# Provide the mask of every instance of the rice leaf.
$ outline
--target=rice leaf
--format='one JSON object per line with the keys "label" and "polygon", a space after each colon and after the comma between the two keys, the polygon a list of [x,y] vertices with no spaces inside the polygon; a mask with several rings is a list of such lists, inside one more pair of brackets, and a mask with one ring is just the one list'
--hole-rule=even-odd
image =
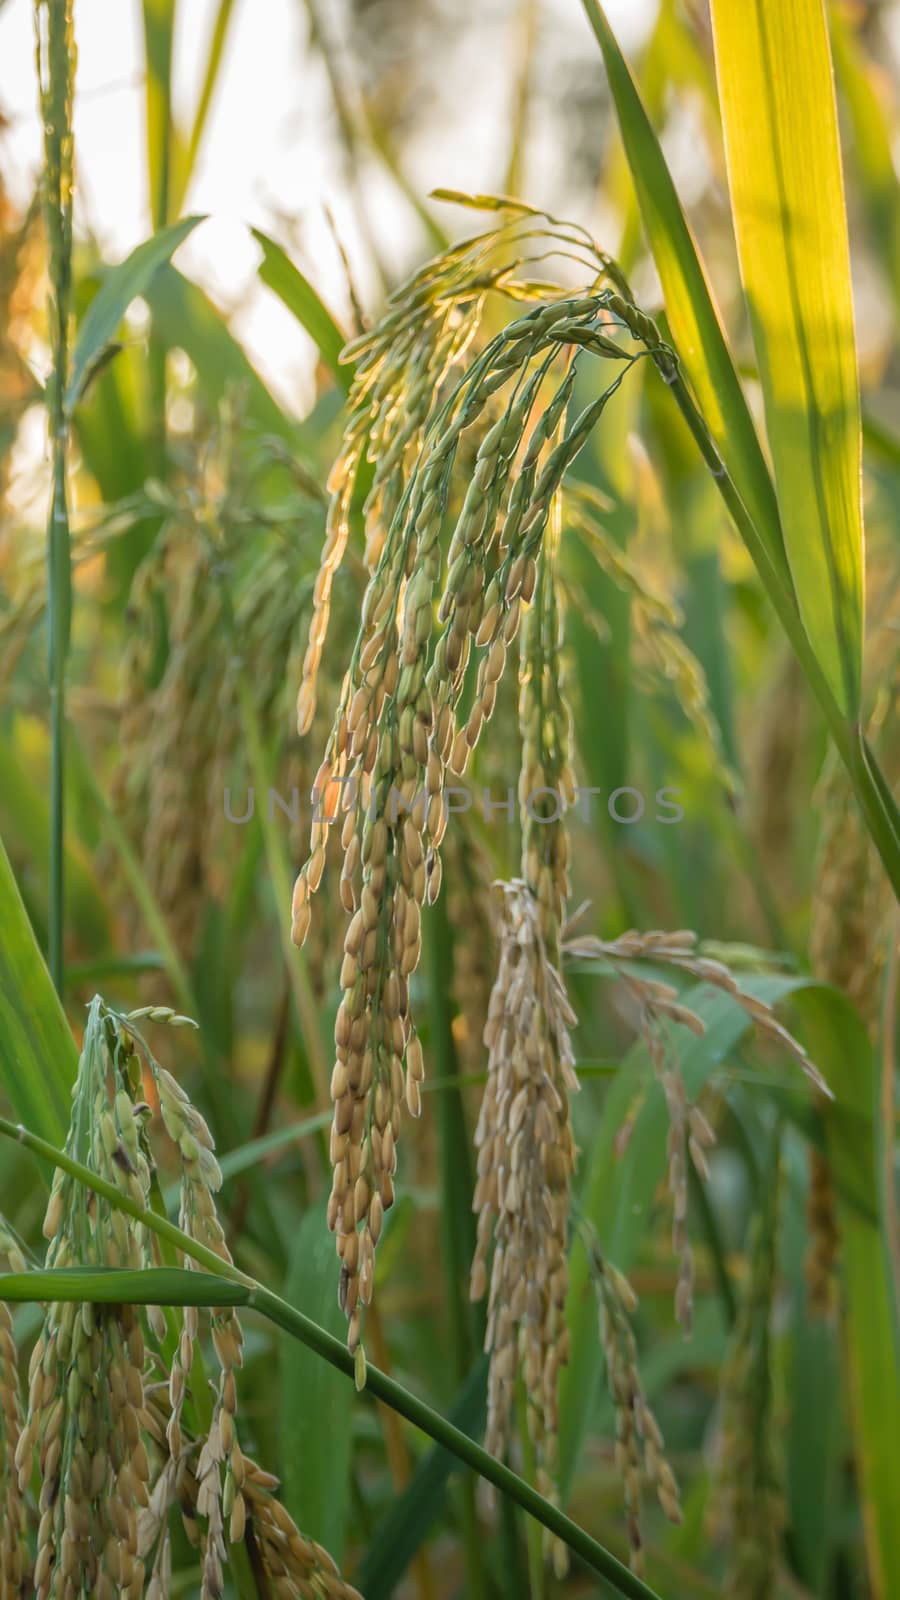
{"label": "rice leaf", "polygon": [[[341,1373],[321,1361],[312,1351],[285,1333],[279,1337],[280,1423],[283,1499],[287,1508],[308,1534],[339,1558],[344,1545],[349,1501],[353,1390]],[[295,1236],[285,1294],[291,1304],[297,1305],[338,1338],[343,1336],[346,1322],[337,1301],[336,1285],[339,1275],[339,1264],[319,1206],[308,1209]]]}
{"label": "rice leaf", "polygon": [[[45,931],[47,908],[47,882],[46,845],[50,823],[48,802],[45,794],[26,768],[18,741],[12,737],[0,740],[0,827],[14,859],[28,863],[29,872],[27,898],[38,935]],[[111,917],[88,852],[79,840],[68,835],[65,840],[65,874],[70,925],[86,949],[108,948],[112,940]]]}
{"label": "rice leaf", "polygon": [[801,614],[809,639],[837,702],[852,718],[859,707],[864,610],[860,413],[848,237],[833,77],[824,3],[813,0],[713,0],[712,17],[729,180],[741,273],[750,312],[787,551]]}
{"label": "rice leaf", "polygon": [[674,341],[710,431],[754,523],[759,544],[750,551],[760,569],[788,595],[793,590],[773,484],[728,345],[702,259],[686,219],[660,145],[630,71],[598,0],[582,0],[585,12],[600,45],[647,236],[662,283],[668,319]]}
{"label": "rice leaf", "polygon": [[175,137],[172,119],[171,91],[173,47],[176,22],[177,0],[143,0],[142,6],[146,64],[146,144],[151,213],[155,230],[161,228],[170,220],[171,186]]}
{"label": "rice leaf", "polygon": [[89,378],[119,326],[128,307],[134,299],[143,294],[160,266],[171,258],[177,248],[204,217],[196,214],[164,228],[140,244],[120,263],[109,270],[83,318],[73,356],[71,374],[66,393],[66,408],[71,415]]}
{"label": "rice leaf", "polygon": [[153,326],[166,346],[183,349],[197,371],[198,387],[209,410],[214,413],[227,386],[234,383],[240,387],[248,423],[281,436],[294,436],[295,432],[275,399],[228,328],[222,315],[204,293],[169,264],[164,264],[149,286],[146,296],[153,318]]}
{"label": "rice leaf", "polygon": [[[900,1456],[896,1448],[896,1421],[900,1414],[900,1348],[887,1243],[878,1225],[880,1191],[876,1139],[878,1103],[877,1072],[873,1049],[855,1008],[837,991],[823,989],[797,999],[808,1048],[813,1049],[838,1097],[824,1112],[828,1151],[835,1182],[845,1298],[845,1354],[854,1446],[864,1514],[863,1529],[870,1583],[874,1600],[887,1600],[900,1592],[900,1524],[895,1511],[900,1502]],[[871,1205],[871,1220],[845,1201],[844,1190],[862,1187]],[[851,1118],[844,1113],[848,1106],[860,1114]]]}
{"label": "rice leaf", "polygon": [[853,140],[851,156],[854,179],[867,216],[871,248],[880,258],[894,298],[895,306],[900,306],[900,187],[893,158],[893,131],[887,108],[882,102],[874,75],[849,17],[833,6],[829,12],[830,33],[836,80],[840,98],[845,108]]}
{"label": "rice leaf", "polygon": [[0,1086],[16,1117],[48,1141],[61,1143],[69,1124],[69,1096],[77,1065],[77,1051],[58,998],[39,949],[3,844],[0,840],[0,923],[4,934],[0,946]]}
{"label": "rice leaf", "polygon": [[314,341],[321,356],[343,392],[349,392],[354,370],[352,364],[341,364],[341,352],[347,340],[310,282],[290,260],[281,246],[255,226],[251,231],[264,253],[257,272],[261,281],[274,292]]}
{"label": "rice leaf", "polygon": [[220,0],[212,27],[208,54],[195,116],[183,160],[179,161],[173,179],[173,210],[179,210],[192,174],[207,123],[210,109],[219,77],[224,50],[234,9],[234,0]]}

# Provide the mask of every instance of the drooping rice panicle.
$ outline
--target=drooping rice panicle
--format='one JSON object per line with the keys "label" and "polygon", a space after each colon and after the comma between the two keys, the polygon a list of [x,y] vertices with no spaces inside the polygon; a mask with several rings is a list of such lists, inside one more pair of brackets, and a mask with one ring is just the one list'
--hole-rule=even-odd
{"label": "drooping rice panicle", "polygon": [[642,1576],[644,1571],[642,1523],[642,1475],[648,1479],[669,1522],[681,1523],[682,1515],[678,1486],[664,1449],[664,1443],[658,1423],[645,1398],[638,1365],[637,1347],[630,1319],[637,1307],[637,1298],[627,1279],[602,1255],[594,1239],[588,1239],[588,1255],[599,1307],[600,1333],[606,1362],[607,1384],[614,1407],[616,1426],[616,1467],[622,1481],[632,1570]]}
{"label": "drooping rice panicle", "polygon": [[[24,1425],[24,1413],[16,1344],[11,1309],[0,1301],[0,1597],[4,1600],[14,1600],[25,1593],[30,1579],[30,1558],[26,1541],[26,1505],[24,1493],[20,1485],[16,1461],[19,1441]],[[0,1216],[0,1263],[4,1271],[25,1272],[27,1263],[17,1240]]]}
{"label": "drooping rice panicle", "polygon": [[489,1289],[486,1347],[490,1354],[486,1447],[502,1458],[509,1446],[516,1382],[521,1372],[528,1400],[528,1428],[535,1448],[538,1488],[550,1498],[555,1494],[560,1370],[569,1357],[565,1313],[567,1282],[569,1187],[576,1157],[568,1101],[577,1088],[569,1030],[575,1021],[558,969],[551,964],[541,929],[541,910],[529,886],[520,879],[500,886],[503,898],[499,934],[499,963],[484,1037],[489,1052],[488,1078],[477,1128],[478,1176],[473,1204],[479,1215],[470,1293],[477,1300]]}
{"label": "drooping rice panicle", "polygon": [[[30,1363],[28,1412],[16,1455],[20,1493],[29,1483],[33,1451],[37,1451],[41,1482],[34,1588],[38,1600],[90,1591],[111,1600],[119,1594],[138,1600],[143,1591],[144,1568],[138,1556],[137,1515],[147,1501],[150,1466],[139,1420],[143,1409],[144,1339],[140,1313],[135,1307],[60,1303],[49,1306]],[[118,1041],[111,1038],[100,1000],[91,1005],[73,1100],[72,1123],[65,1149],[144,1207],[149,1201],[150,1169],[141,1147],[142,1115],[124,1086],[116,1087]],[[44,1222],[48,1267],[89,1265],[136,1268],[150,1263],[145,1228],[57,1169]]]}
{"label": "drooping rice panicle", "polygon": [[675,1295],[676,1318],[688,1334],[691,1330],[693,1315],[694,1258],[687,1226],[689,1162],[703,1180],[708,1174],[708,1152],[716,1141],[713,1129],[698,1106],[689,1104],[668,1024],[675,1023],[702,1037],[706,1030],[702,1018],[682,998],[675,987],[639,972],[641,961],[669,967],[725,993],[743,1009],[762,1036],[786,1050],[798,1062],[816,1092],[829,1096],[830,1091],[800,1042],[777,1019],[770,1004],[747,992],[725,963],[702,953],[693,930],[638,932],[630,930],[615,940],[603,940],[591,935],[569,935],[564,942],[565,955],[610,962],[637,1007],[637,1026],[645,1041],[654,1072],[664,1091],[669,1118],[667,1149],[668,1180],[673,1206],[673,1248],[680,1263]]}
{"label": "drooping rice panicle", "polygon": [[[551,250],[590,262],[596,282],[610,267],[585,235],[552,227],[524,209],[498,231],[452,250],[402,286],[382,323],[349,350],[358,361],[343,452],[331,480],[333,497],[299,704],[299,727],[310,725],[334,574],[346,546],[354,487],[364,455],[375,463],[365,514],[371,575],[332,733],[314,787],[310,854],[294,888],[292,933],[302,945],[311,923],[311,901],[324,871],[329,826],[340,822],[343,856],[341,898],[348,915],[336,1032],[331,1153],[334,1175],[329,1215],[342,1265],[340,1296],[355,1349],[372,1286],[374,1250],[392,1194],[402,1100],[417,1114],[423,1058],[409,1007],[409,980],[419,958],[421,906],[439,893],[447,774],[462,774],[494,709],[510,646],[535,592],[539,562],[562,480],[636,357],[602,329],[624,325],[611,311],[611,289],[574,296],[515,275],[530,238],[551,239]],[[490,338],[458,375],[490,291],[542,302]],[[617,376],[573,421],[566,421],[580,353],[585,349],[616,365]],[[478,440],[472,470],[455,498],[460,438],[468,428]],[[453,528],[445,555],[441,542],[445,521]],[[475,689],[464,710],[470,668]]]}
{"label": "drooping rice panicle", "polygon": [[[487,1447],[502,1457],[509,1444],[515,1385],[521,1371],[527,1398],[527,1424],[535,1453],[538,1487],[551,1498],[556,1494],[559,1371],[568,1359],[568,1331],[565,1323],[570,1185],[576,1157],[569,1102],[577,1086],[569,1029],[575,1021],[559,971],[560,937],[569,884],[565,811],[575,798],[571,765],[571,718],[565,697],[555,563],[560,525],[557,495],[548,539],[540,563],[534,604],[526,613],[521,634],[519,716],[522,739],[520,785],[523,878],[501,886],[500,958],[484,1036],[489,1051],[487,1084],[476,1131],[478,1176],[473,1204],[480,1217],[470,1285],[472,1298],[481,1298],[488,1285],[488,1255],[493,1242],[486,1343],[489,1354]],[[564,1548],[555,1540],[550,1547],[559,1571],[568,1561]]]}

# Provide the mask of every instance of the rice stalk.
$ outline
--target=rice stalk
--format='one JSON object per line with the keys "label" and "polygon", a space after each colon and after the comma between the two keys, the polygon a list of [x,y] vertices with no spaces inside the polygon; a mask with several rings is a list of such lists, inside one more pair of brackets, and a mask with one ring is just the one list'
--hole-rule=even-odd
{"label": "rice stalk", "polygon": [[72,113],[76,56],[71,0],[35,0],[34,10],[37,44],[37,68],[44,139],[44,212],[48,246],[50,286],[49,317],[53,369],[48,388],[49,426],[52,456],[52,485],[47,544],[49,620],[48,638],[51,744],[51,825],[48,952],[51,975],[59,992],[63,986],[65,694],[72,596],[67,463],[69,421],[65,399],[68,381],[72,272],[72,228],[74,165]]}

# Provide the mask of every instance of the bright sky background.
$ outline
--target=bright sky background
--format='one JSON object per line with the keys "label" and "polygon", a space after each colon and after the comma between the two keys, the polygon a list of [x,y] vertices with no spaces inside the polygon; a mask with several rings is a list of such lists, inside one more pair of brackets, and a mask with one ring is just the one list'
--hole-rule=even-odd
{"label": "bright sky background", "polygon": [[[310,352],[304,336],[278,302],[253,277],[258,253],[245,225],[255,223],[288,239],[278,217],[290,217],[301,264],[339,315],[346,313],[346,284],[323,207],[332,212],[364,297],[372,290],[340,154],[325,71],[307,51],[305,10],[300,0],[237,0],[223,70],[185,209],[211,215],[179,251],[178,265],[233,315],[232,327],[283,404],[301,411],[309,399]],[[149,233],[143,118],[143,43],[139,0],[74,0],[78,58],[75,111],[78,221],[93,231],[109,259],[119,259]],[[520,12],[519,0],[458,0],[448,11],[447,60],[441,90],[407,151],[407,173],[422,193],[441,184],[479,191],[500,185],[505,132],[516,57],[513,32]],[[10,124],[2,140],[3,167],[14,198],[26,202],[41,158],[31,0],[7,0],[0,10],[0,108]],[[189,125],[216,0],[181,0],[175,58],[175,121]],[[371,221],[387,261],[404,266],[416,248],[416,226],[390,179],[377,169],[365,174]],[[541,29],[554,55],[596,51],[578,0],[541,0]],[[537,128],[525,185],[530,198],[550,205],[554,197],[554,129]],[[637,46],[651,24],[656,0],[608,0],[607,9],[626,50]],[[326,0],[338,37],[347,13],[342,0]],[[560,103],[564,115],[566,84],[559,82]]]}

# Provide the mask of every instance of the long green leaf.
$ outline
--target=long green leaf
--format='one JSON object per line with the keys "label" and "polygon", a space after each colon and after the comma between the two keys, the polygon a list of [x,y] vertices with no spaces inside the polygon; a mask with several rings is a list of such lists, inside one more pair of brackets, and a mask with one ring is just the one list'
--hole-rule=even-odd
{"label": "long green leaf", "polygon": [[331,371],[341,389],[349,393],[353,375],[353,365],[341,365],[340,356],[346,340],[331,314],[312,285],[289,258],[281,246],[261,230],[255,227],[250,231],[263,250],[263,258],[257,271],[261,281],[274,292],[314,341],[323,360]]}
{"label": "long green leaf", "polygon": [[[807,1040],[838,1098],[825,1112],[827,1143],[836,1188],[845,1296],[845,1353],[870,1583],[875,1600],[892,1600],[900,1591],[900,1450],[897,1443],[900,1420],[900,1349],[886,1243],[876,1222],[845,1202],[843,1193],[862,1191],[869,1199],[872,1219],[879,1217],[879,1176],[874,1116],[878,1101],[877,1073],[872,1046],[852,1004],[835,991],[822,990],[797,1000],[807,1028]],[[855,1118],[843,1114],[847,1107],[859,1113]]]}
{"label": "long green leaf", "polygon": [[191,178],[205,130],[219,77],[226,42],[234,10],[234,0],[220,0],[212,28],[206,65],[191,132],[183,158],[179,149],[172,185],[173,210],[179,210]]}
{"label": "long green leaf", "polygon": [[71,413],[93,368],[116,331],[128,307],[134,299],[145,292],[158,269],[171,258],[177,248],[204,217],[196,214],[164,228],[140,244],[120,263],[109,270],[82,321],[74,352],[70,379],[66,393],[66,407]]}
{"label": "long green leaf", "polygon": [[756,348],[786,545],[798,601],[806,630],[835,698],[849,717],[859,706],[864,612],[861,486],[861,431],[849,249],[833,77],[823,0],[713,0],[712,11],[717,69],[738,254]]}
{"label": "long green leaf", "polygon": [[900,186],[893,157],[893,133],[890,116],[879,94],[877,80],[849,17],[833,5],[829,12],[830,31],[837,87],[846,110],[853,137],[852,155],[854,179],[867,216],[871,248],[880,257],[892,291],[895,307],[900,307]]}
{"label": "long green leaf", "polygon": [[154,327],[165,347],[183,349],[196,369],[198,391],[208,413],[214,416],[225,388],[232,383],[238,386],[242,395],[247,421],[257,427],[282,435],[296,435],[275,399],[228,328],[222,315],[205,294],[167,262],[161,267],[148,288],[146,297],[152,313]]}
{"label": "long green leaf", "polygon": [[146,143],[151,212],[154,229],[162,228],[170,219],[171,186],[175,138],[172,120],[171,88],[173,48],[176,23],[177,0],[143,0],[143,19],[146,63]]}
{"label": "long green leaf", "polygon": [[[337,1370],[322,1365],[313,1352],[284,1333],[280,1340],[279,1370],[280,1428],[283,1495],[286,1508],[301,1522],[305,1532],[321,1543],[338,1559],[343,1549],[349,1502],[353,1391]],[[335,1336],[343,1337],[347,1325],[335,1293],[336,1264],[333,1244],[319,1206],[307,1211],[295,1236],[285,1294],[290,1304],[300,1305]]]}
{"label": "long green leaf", "polygon": [[728,345],[703,262],[686,219],[660,145],[629,68],[597,0],[581,0],[602,51],[628,161],[637,192],[641,213],[663,288],[668,319],[676,345],[710,431],[753,521],[759,543],[751,552],[760,568],[788,595],[793,588],[773,484]]}
{"label": "long green leaf", "polygon": [[68,1128],[70,1091],[77,1065],[77,1051],[64,1014],[31,928],[6,852],[0,840],[0,925],[4,931],[0,945],[0,1086],[18,1118],[52,1142],[61,1142]]}

